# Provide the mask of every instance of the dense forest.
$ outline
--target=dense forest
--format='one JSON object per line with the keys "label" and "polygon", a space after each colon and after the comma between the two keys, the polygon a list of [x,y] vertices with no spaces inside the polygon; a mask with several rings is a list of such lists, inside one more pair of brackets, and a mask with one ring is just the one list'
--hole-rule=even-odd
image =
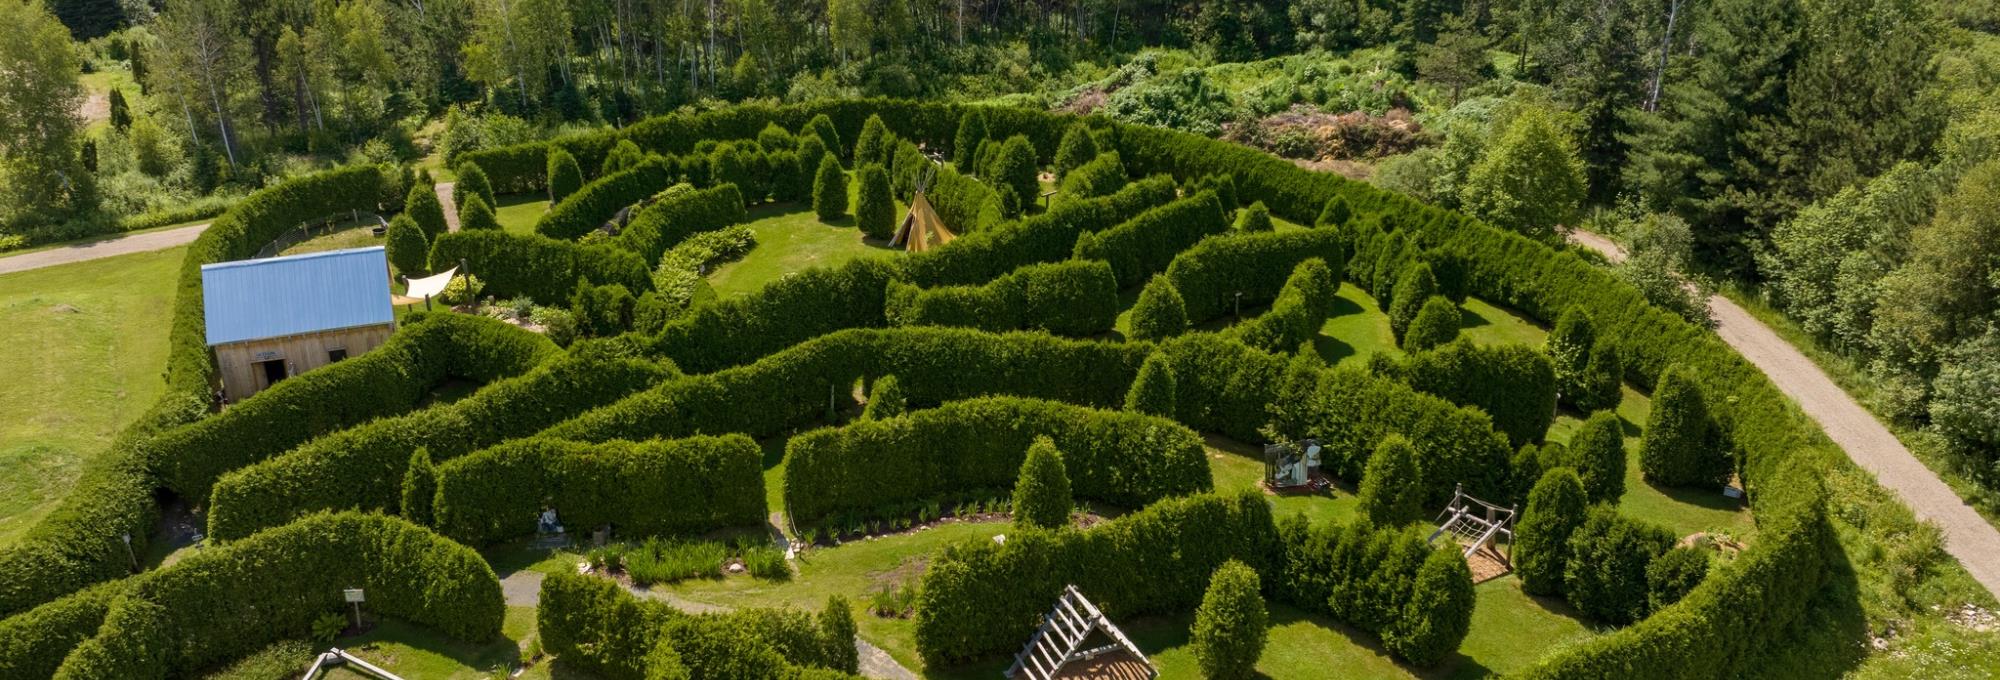
{"label": "dense forest", "polygon": [[1742,289],[1793,318],[1829,355],[1857,367],[1852,388],[1958,475],[1982,484],[1985,505],[2000,501],[2000,270],[2000,3],[1929,0],[1035,0],[17,0],[0,3],[0,71],[25,75],[0,81],[0,172],[13,190],[0,200],[0,247],[212,215],[233,196],[283,177],[336,163],[416,161],[441,168],[463,152],[724,102],[866,96],[957,99],[1089,112],[1228,138],[1462,210],[1553,243],[1563,227],[1584,227],[1620,238],[1634,255],[1619,271],[1656,301],[1701,321],[1710,290]]}

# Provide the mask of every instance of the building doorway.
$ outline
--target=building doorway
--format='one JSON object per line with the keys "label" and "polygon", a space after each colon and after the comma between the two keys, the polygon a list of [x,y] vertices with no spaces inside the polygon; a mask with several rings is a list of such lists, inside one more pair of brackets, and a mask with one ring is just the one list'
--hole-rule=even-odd
{"label": "building doorway", "polygon": [[282,359],[256,362],[259,374],[264,378],[264,387],[269,387],[288,377],[286,362]]}

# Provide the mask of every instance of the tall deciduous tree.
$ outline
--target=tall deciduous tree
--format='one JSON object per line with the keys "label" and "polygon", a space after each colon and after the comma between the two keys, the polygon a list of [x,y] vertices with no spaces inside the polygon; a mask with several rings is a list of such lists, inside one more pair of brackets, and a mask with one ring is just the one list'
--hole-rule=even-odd
{"label": "tall deciduous tree", "polygon": [[1557,237],[1555,229],[1576,217],[1586,192],[1584,168],[1571,135],[1561,127],[1552,113],[1539,107],[1532,107],[1519,113],[1481,160],[1474,165],[1460,194],[1463,205],[1478,217],[1544,242],[1553,242]]}
{"label": "tall deciduous tree", "polygon": [[0,202],[0,223],[12,223],[12,211],[39,212],[85,207],[77,200],[86,198],[83,173],[76,151],[80,123],[75,112],[83,94],[77,79],[79,64],[67,30],[39,0],[0,3],[0,182],[4,182],[12,201]]}
{"label": "tall deciduous tree", "polygon": [[243,77],[247,56],[246,46],[235,24],[239,11],[237,0],[169,0],[154,30],[163,37],[153,72],[165,81],[162,89],[179,102],[190,123],[190,134],[194,134],[193,109],[205,109],[215,128],[226,158],[233,165],[238,162],[232,100],[235,83]]}

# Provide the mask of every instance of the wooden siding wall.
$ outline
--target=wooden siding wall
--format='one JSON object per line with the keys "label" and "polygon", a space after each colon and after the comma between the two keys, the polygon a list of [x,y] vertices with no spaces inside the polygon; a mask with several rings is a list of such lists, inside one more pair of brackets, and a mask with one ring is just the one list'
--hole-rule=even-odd
{"label": "wooden siding wall", "polygon": [[356,357],[382,344],[394,330],[393,324],[373,325],[220,345],[213,347],[226,399],[234,402],[246,398],[269,385],[258,362],[280,358],[286,362],[288,376],[293,376],[329,364],[329,351],[345,349],[349,358]]}

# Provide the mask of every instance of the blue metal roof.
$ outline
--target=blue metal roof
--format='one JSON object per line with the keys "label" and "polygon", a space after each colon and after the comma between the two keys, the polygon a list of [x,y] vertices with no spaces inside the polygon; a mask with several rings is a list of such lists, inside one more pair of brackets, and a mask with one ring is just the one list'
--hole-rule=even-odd
{"label": "blue metal roof", "polygon": [[209,346],[252,340],[393,322],[393,315],[388,268],[383,246],[370,247],[202,265],[201,269],[207,340]]}

